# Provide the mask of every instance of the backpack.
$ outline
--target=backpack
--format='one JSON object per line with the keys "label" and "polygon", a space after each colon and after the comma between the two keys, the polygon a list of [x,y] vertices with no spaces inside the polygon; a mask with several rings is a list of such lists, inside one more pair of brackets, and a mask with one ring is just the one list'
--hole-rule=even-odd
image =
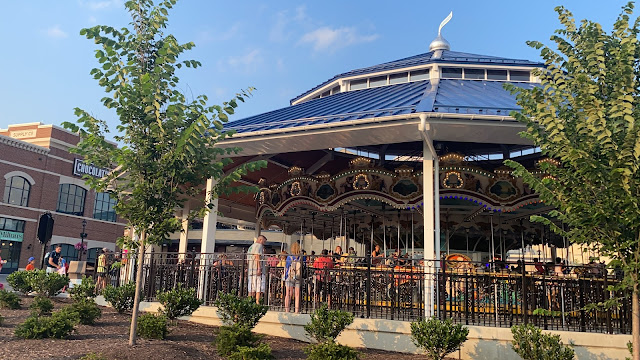
{"label": "backpack", "polygon": [[51,252],[47,252],[44,257],[44,263],[47,267],[49,263],[49,259]]}

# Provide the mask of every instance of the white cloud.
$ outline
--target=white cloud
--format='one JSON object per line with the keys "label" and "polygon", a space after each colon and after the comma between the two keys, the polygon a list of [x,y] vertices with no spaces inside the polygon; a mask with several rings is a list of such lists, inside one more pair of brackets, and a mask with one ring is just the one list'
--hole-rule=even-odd
{"label": "white cloud", "polygon": [[68,34],[61,29],[59,25],[55,25],[45,30],[45,35],[48,37],[56,39],[60,39],[68,37]]}
{"label": "white cloud", "polygon": [[119,8],[123,4],[123,0],[111,0],[91,1],[79,0],[78,2],[80,6],[86,7],[94,11],[98,11],[113,8]]}
{"label": "white cloud", "polygon": [[341,48],[360,43],[365,43],[374,41],[378,38],[378,34],[362,35],[358,33],[356,27],[349,27],[333,28],[324,26],[303,35],[300,40],[299,43],[312,45],[314,51],[325,51],[332,52]]}
{"label": "white cloud", "polygon": [[230,56],[224,61],[219,62],[219,66],[221,69],[223,71],[229,68],[245,73],[252,73],[257,71],[264,61],[261,49],[253,49],[245,54],[237,56]]}
{"label": "white cloud", "polygon": [[306,7],[302,5],[293,10],[293,16],[291,15],[291,11],[287,10],[281,11],[276,14],[276,21],[270,30],[269,39],[273,42],[284,42],[288,40],[295,31],[291,28],[295,25],[307,25],[313,21],[306,13]]}
{"label": "white cloud", "polygon": [[225,31],[220,32],[216,32],[211,30],[201,31],[197,36],[197,43],[202,43],[219,42],[231,40],[236,38],[239,36],[241,28],[241,23],[235,23],[229,28]]}
{"label": "white cloud", "polygon": [[89,24],[94,25],[98,23],[97,18],[93,16],[89,16],[88,20]]}

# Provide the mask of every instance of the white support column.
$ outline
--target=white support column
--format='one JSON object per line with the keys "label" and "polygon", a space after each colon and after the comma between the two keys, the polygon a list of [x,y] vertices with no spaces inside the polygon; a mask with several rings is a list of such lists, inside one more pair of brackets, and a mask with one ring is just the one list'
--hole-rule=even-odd
{"label": "white support column", "polygon": [[189,222],[188,218],[190,210],[189,204],[190,203],[186,202],[183,207],[181,216],[182,222],[182,230],[180,234],[179,243],[179,259],[184,259],[187,251],[188,240],[189,236]]}
{"label": "white support column", "polygon": [[435,191],[439,179],[437,175],[434,171],[437,166],[437,156],[432,141],[427,132],[429,129],[429,125],[426,121],[426,114],[420,114],[421,122],[418,129],[422,135],[423,141],[423,202],[424,200],[423,215],[424,247],[424,264],[425,268],[424,295],[425,318],[430,318],[434,316],[435,281],[439,263],[439,258],[438,260],[440,240],[435,230],[440,228],[436,221],[439,210],[436,206],[436,199],[438,195]]}
{"label": "white support column", "polygon": [[205,204],[209,203],[209,202],[213,204],[213,208],[207,212],[204,218],[202,234],[199,268],[199,276],[198,295],[201,300],[206,301],[206,297],[208,288],[209,280],[207,275],[208,273],[207,269],[215,260],[212,255],[206,255],[215,252],[215,244],[218,209],[218,200],[217,198],[212,201],[210,199],[212,191],[216,184],[215,180],[212,178],[207,180],[206,187],[206,199]]}

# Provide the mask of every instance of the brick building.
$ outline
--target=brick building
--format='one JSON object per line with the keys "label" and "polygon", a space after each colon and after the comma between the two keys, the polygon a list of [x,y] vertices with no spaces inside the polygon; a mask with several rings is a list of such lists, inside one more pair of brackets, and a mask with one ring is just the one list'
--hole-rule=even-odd
{"label": "brick building", "polygon": [[0,206],[0,256],[7,261],[2,270],[2,274],[26,267],[28,257],[41,258],[42,248],[36,236],[39,217],[47,211],[51,213],[55,221],[51,243],[46,244],[48,248],[55,244],[62,244],[63,254],[68,260],[77,260],[78,252],[74,247],[81,239],[83,220],[86,221],[86,243],[88,251],[84,258],[91,262],[95,260],[97,250],[106,247],[114,250],[116,239],[124,233],[125,224],[116,215],[113,209],[114,201],[105,193],[97,193],[89,188],[82,179],[83,174],[100,176],[102,170],[83,163],[77,155],[69,153],[69,148],[78,143],[79,136],[53,125],[43,125],[39,123],[10,125],[8,129],[0,129],[0,181],[4,181]]}

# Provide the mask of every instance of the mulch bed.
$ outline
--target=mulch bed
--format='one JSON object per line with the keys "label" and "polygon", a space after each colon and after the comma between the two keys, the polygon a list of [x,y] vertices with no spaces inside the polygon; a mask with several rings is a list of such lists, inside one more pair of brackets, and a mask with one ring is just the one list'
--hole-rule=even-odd
{"label": "mulch bed", "polygon": [[[172,327],[167,340],[148,340],[138,339],[138,344],[132,347],[128,346],[128,336],[131,316],[119,314],[110,308],[102,308],[102,316],[94,326],[77,325],[75,332],[66,340],[51,339],[35,340],[25,340],[14,337],[14,328],[26,319],[30,312],[28,307],[34,299],[22,296],[22,310],[1,309],[0,313],[4,318],[4,323],[0,328],[0,359],[78,359],[90,353],[100,354],[108,359],[124,360],[128,359],[145,360],[208,359],[221,359],[212,343],[214,339],[215,327],[181,321]],[[275,359],[306,359],[303,349],[308,343],[290,339],[271,336],[266,336],[265,341],[272,347]],[[424,358],[416,355],[365,349],[360,349],[362,359],[395,360]],[[70,303],[70,299],[55,298],[54,302],[56,310]]]}

